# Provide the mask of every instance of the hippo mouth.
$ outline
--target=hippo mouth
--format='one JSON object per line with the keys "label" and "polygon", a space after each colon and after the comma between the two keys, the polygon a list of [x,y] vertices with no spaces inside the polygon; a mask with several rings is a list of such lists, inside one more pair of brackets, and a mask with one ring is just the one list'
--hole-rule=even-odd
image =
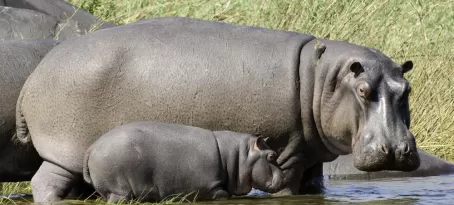
{"label": "hippo mouth", "polygon": [[415,143],[400,143],[396,146],[388,146],[385,144],[375,143],[371,143],[365,146],[361,146],[361,143],[353,145],[354,166],[358,169],[362,171],[366,171],[370,172],[386,170],[403,171],[407,172],[416,170],[420,165],[420,160],[418,152]]}

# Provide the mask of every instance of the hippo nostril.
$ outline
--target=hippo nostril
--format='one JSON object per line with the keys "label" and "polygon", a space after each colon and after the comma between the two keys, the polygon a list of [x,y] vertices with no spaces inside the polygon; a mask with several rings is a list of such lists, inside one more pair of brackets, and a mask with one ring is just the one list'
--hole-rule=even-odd
{"label": "hippo nostril", "polygon": [[399,149],[403,152],[401,153],[405,155],[408,154],[410,152],[410,148],[408,144],[407,143],[403,143],[401,145],[400,143]]}
{"label": "hippo nostril", "polygon": [[388,154],[389,152],[389,150],[386,144],[382,144],[380,148],[383,153]]}

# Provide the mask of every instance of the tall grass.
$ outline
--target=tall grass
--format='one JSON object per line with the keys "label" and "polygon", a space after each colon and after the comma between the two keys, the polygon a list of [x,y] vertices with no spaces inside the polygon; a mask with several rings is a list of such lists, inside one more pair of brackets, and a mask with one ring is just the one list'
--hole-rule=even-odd
{"label": "tall grass", "polygon": [[419,147],[448,160],[454,160],[454,17],[454,0],[363,0],[359,1],[343,0],[192,0],[68,0],[72,3],[106,20],[121,24],[125,24],[137,21],[141,19],[165,16],[181,16],[223,21],[231,23],[295,31],[312,34],[318,37],[346,41],[379,49],[399,63],[412,59],[416,67],[407,75],[413,88],[411,96],[412,130],[416,136]]}

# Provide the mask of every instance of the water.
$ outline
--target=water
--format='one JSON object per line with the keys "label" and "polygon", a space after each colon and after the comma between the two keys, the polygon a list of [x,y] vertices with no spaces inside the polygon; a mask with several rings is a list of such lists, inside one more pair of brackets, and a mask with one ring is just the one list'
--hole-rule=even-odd
{"label": "water", "polygon": [[[325,182],[326,189],[324,194],[314,195],[276,197],[263,196],[256,196],[236,197],[230,200],[222,201],[201,202],[196,204],[227,205],[286,205],[309,204],[422,204],[454,204],[454,175],[441,176],[414,178],[394,178],[369,181],[341,180],[329,180]],[[72,200],[57,204],[96,204],[93,202],[84,203],[81,201],[74,201]],[[15,203],[22,204],[23,199],[14,199]],[[24,197],[30,201],[30,197]]]}

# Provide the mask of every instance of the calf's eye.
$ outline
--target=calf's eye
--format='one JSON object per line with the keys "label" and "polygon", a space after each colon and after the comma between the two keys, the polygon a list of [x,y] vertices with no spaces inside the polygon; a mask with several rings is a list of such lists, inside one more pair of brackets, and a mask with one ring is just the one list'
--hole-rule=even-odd
{"label": "calf's eye", "polygon": [[267,156],[267,160],[270,162],[274,162],[276,159],[276,155],[273,153],[269,153]]}

